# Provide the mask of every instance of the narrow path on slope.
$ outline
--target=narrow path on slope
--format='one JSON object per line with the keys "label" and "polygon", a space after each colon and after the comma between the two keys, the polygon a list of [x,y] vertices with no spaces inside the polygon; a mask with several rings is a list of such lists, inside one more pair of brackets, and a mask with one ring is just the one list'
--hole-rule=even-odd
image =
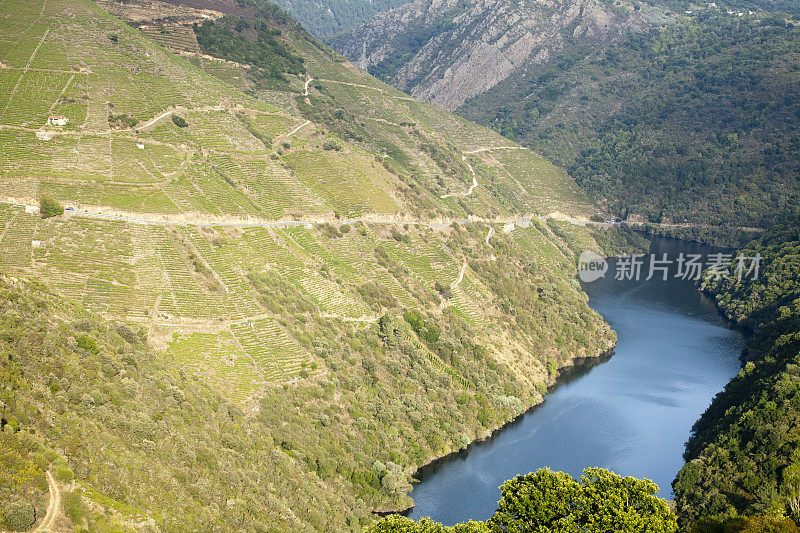
{"label": "narrow path on slope", "polygon": [[463,280],[467,266],[468,266],[466,259],[460,269],[460,270],[458,279],[451,285],[451,289],[453,290],[457,288],[458,286]]}
{"label": "narrow path on slope", "polygon": [[326,79],[319,79],[318,81],[329,83],[333,83],[356,87],[364,88],[374,90],[383,93],[385,92],[384,89],[368,85],[342,81]]}
{"label": "narrow path on slope", "polygon": [[136,129],[144,129],[154,124],[160,120],[172,114],[176,110],[169,110],[155,117],[143,125]]}
{"label": "narrow path on slope", "polygon": [[311,124],[311,120],[308,120],[281,138],[286,138],[291,136],[307,125]]}
{"label": "narrow path on slope", "polygon": [[61,506],[61,492],[52,475],[48,470],[46,476],[48,482],[50,497],[46,515],[40,524],[36,528],[32,530],[32,533],[40,533],[46,530],[51,530],[58,512]]}
{"label": "narrow path on slope", "polygon": [[524,150],[528,148],[521,146],[498,146],[496,147],[484,147],[473,150],[462,152],[465,154],[476,154],[482,152],[492,151],[497,150]]}
{"label": "narrow path on slope", "polygon": [[[420,220],[386,216],[365,217],[344,220],[323,216],[302,220],[269,220],[254,218],[246,218],[239,220],[230,220],[235,217],[200,216],[174,215],[161,215],[163,218],[144,218],[135,213],[129,215],[84,211],[67,206],[66,216],[76,216],[143,225],[169,226],[178,225],[233,227],[244,228],[249,227],[284,228],[302,226],[310,226],[323,223],[353,224],[357,223],[387,225],[402,225],[406,224],[436,228],[445,228],[453,224],[482,223],[492,226],[513,223],[517,224],[530,222],[532,216],[520,214],[502,217],[488,218],[472,216],[458,219]],[[537,215],[533,217],[541,221],[556,220],[582,226],[610,227],[622,223],[612,223],[596,222],[570,217],[558,212],[554,212],[546,215]],[[699,227],[732,229],[759,233],[764,232],[765,228],[712,226],[705,224],[691,224],[675,225],[662,223],[655,226],[688,228]],[[22,200],[7,196],[0,196],[0,204],[21,208],[38,209],[38,205],[23,203],[27,201],[36,201],[31,198]],[[491,230],[487,238],[495,233]],[[102,205],[97,209],[105,209]]]}
{"label": "narrow path on slope", "polygon": [[488,246],[490,243],[490,239],[492,236],[494,232],[494,227],[492,226],[490,226],[488,231],[486,237],[485,241]]}
{"label": "narrow path on slope", "polygon": [[440,199],[444,199],[455,196],[461,196],[466,197],[471,195],[473,191],[478,185],[476,177],[476,173],[474,169],[471,164],[467,160],[466,155],[462,155],[462,159],[467,165],[472,175],[472,183],[468,190],[463,193],[451,193],[440,195]]}
{"label": "narrow path on slope", "polygon": [[309,86],[310,82],[314,81],[314,77],[307,79],[304,85],[304,96],[309,96]]}

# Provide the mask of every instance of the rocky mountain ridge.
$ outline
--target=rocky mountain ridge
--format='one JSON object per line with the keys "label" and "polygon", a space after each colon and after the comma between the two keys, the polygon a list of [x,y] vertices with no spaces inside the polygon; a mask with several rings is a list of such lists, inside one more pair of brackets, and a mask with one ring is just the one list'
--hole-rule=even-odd
{"label": "rocky mountain ridge", "polygon": [[619,2],[612,3],[595,0],[536,0],[532,1],[482,0],[469,5],[459,0],[419,0],[378,15],[351,33],[333,42],[332,46],[364,69],[414,96],[450,110],[457,108],[468,99],[493,87],[527,64],[545,62],[558,50],[572,43],[613,41],[622,35],[642,30],[649,25],[647,17],[631,4]]}

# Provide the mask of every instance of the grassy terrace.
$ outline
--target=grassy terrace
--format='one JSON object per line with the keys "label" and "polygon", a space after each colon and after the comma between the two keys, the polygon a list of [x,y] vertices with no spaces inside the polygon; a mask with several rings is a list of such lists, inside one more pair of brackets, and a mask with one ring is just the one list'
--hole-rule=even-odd
{"label": "grassy terrace", "polygon": [[[268,385],[319,375],[323,371],[305,324],[330,321],[351,332],[387,313],[397,316],[410,309],[420,309],[434,319],[458,320],[512,350],[534,350],[536,339],[500,342],[511,326],[498,327],[499,299],[484,261],[497,250],[482,241],[488,226],[470,233],[467,249],[451,229],[437,231],[415,226],[340,224],[339,217],[371,217],[382,221],[512,217],[561,211],[574,216],[592,212],[569,178],[534,154],[516,149],[494,133],[404,95],[288,32],[280,37],[303,58],[312,81],[308,97],[301,94],[305,77],[289,77],[281,90],[258,88],[258,99],[236,88],[253,88],[246,69],[222,61],[174,56],[161,46],[196,52],[194,35],[179,27],[141,33],[108,17],[94,4],[81,0],[34,1],[6,0],[1,9],[15,12],[0,35],[0,196],[32,203],[43,193],[81,209],[155,219],[170,218],[171,224],[146,225],[67,216],[46,221],[8,205],[0,206],[0,269],[15,275],[40,278],[53,290],[106,316],[148,326],[151,338],[225,395],[250,406]],[[592,240],[539,225],[496,238],[562,274],[569,272],[573,246]],[[406,328],[402,332],[434,365],[461,386],[470,387],[461,374]],[[311,228],[234,227],[220,223],[283,219],[321,221]],[[45,126],[47,115],[57,113],[70,119],[64,127]],[[478,184],[468,196],[474,171]]]}
{"label": "grassy terrace", "polygon": [[[486,310],[496,298],[480,275],[467,266],[462,281],[442,300],[436,288],[450,287],[457,281],[464,258],[453,253],[447,234],[427,229],[398,230],[384,225],[324,226],[281,229],[129,224],[73,216],[44,220],[21,209],[3,205],[0,209],[0,268],[13,275],[40,278],[53,290],[107,316],[149,326],[152,337],[214,387],[235,400],[251,405],[268,384],[316,375],[318,365],[294,317],[286,327],[280,324],[291,310],[276,306],[275,294],[252,280],[263,273],[274,274],[282,292],[311,304],[295,314],[337,320],[346,328],[349,320],[372,321],[384,312],[396,313],[406,309],[426,309],[436,314],[448,306],[474,328],[495,322]],[[567,271],[572,260],[569,245],[540,223],[511,234],[524,251],[546,260],[549,268]],[[449,366],[430,353],[429,361],[466,387]],[[478,230],[476,248],[485,230]],[[575,238],[591,239],[583,233]]]}
{"label": "grassy terrace", "polygon": [[190,27],[184,26],[169,26],[165,27],[153,27],[143,28],[142,33],[155,42],[161,45],[174,50],[199,53],[200,51],[195,34]]}
{"label": "grassy terrace", "polygon": [[[195,46],[185,28],[143,33],[111,17],[90,0],[0,1],[0,275],[39,281],[78,310],[53,319],[58,359],[76,370],[62,376],[48,358],[28,357],[33,387],[18,403],[43,420],[36,437],[54,434],[91,501],[121,511],[113,518],[151,517],[166,530],[208,530],[263,515],[280,530],[361,530],[373,508],[404,505],[413,468],[481,438],[540,399],[556,368],[577,356],[595,355],[613,342],[613,333],[589,307],[573,281],[576,247],[594,245],[586,228],[540,222],[504,234],[503,223],[557,210],[574,217],[593,213],[568,177],[529,152],[508,149],[508,141],[376,81],[289,27],[278,38],[304,61],[306,73],[266,81],[243,66],[167,50]],[[46,220],[14,203],[35,204],[43,193],[76,210]],[[98,330],[82,319],[94,311],[108,323]],[[66,126],[45,125],[49,114],[65,114]],[[118,5],[142,13],[152,4],[133,1]],[[138,371],[124,351],[140,351]],[[136,391],[149,391],[165,401],[152,402]],[[99,350],[92,351],[83,334],[95,336]],[[186,394],[177,394],[169,383],[186,383]],[[112,412],[121,390],[126,408]],[[303,95],[307,76],[316,78]],[[44,294],[40,284],[24,284]]]}
{"label": "grassy terrace", "polygon": [[[253,217],[269,219],[387,214],[419,218],[508,215],[520,212],[586,214],[592,212],[569,178],[529,151],[501,150],[511,143],[493,133],[429,105],[417,101],[342,62],[337,62],[309,41],[284,35],[287,44],[304,57],[309,75],[314,77],[308,98],[299,97],[305,79],[289,76],[283,90],[259,88],[258,100],[227,85],[247,87],[245,70],[229,63],[193,57],[189,60],[173,55],[145,35],[165,45],[191,51],[193,35],[187,26],[141,32],[111,20],[90,2],[61,0],[46,4],[7,0],[2,8],[14,10],[15,17],[0,37],[0,195],[29,200],[44,192],[70,204],[135,213]],[[70,121],[63,127],[44,126],[48,114],[64,114]],[[463,195],[472,183],[471,164],[480,183],[468,197]],[[185,128],[174,124],[169,112],[187,122]],[[297,131],[307,118],[314,122]],[[470,155],[473,150],[500,148]]]}

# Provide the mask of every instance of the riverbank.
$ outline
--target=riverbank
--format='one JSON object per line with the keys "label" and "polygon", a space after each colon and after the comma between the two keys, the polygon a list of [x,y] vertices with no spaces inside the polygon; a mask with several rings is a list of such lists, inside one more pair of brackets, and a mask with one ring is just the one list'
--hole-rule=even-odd
{"label": "riverbank", "polygon": [[[548,387],[547,392],[539,401],[531,405],[527,409],[500,425],[490,430],[485,435],[471,441],[466,447],[429,459],[416,469],[412,477],[418,482],[424,479],[428,470],[436,468],[439,464],[466,453],[469,448],[475,445],[489,441],[506,429],[521,421],[525,417],[539,408],[546,402],[548,396],[554,392],[557,388],[573,381],[596,366],[610,360],[616,347],[616,342],[611,347],[601,352],[597,356],[571,358],[566,364],[559,368],[557,376]],[[385,516],[395,514],[408,515],[415,507],[415,503],[403,508],[381,508],[373,509],[372,513],[378,516]]]}
{"label": "riverbank", "polygon": [[[613,356],[603,364],[584,366],[576,359],[574,369],[562,367],[557,386],[549,390],[544,402],[508,423],[490,437],[418,470],[415,475],[419,480],[411,495],[416,506],[406,513],[413,519],[429,516],[445,525],[491,517],[500,494],[497,487],[512,477],[546,467],[579,477],[584,468],[598,466],[621,475],[652,479],[659,487],[659,497],[672,498],[671,482],[683,464],[683,450],[692,427],[712,399],[739,370],[743,336],[721,316],[714,301],[696,289],[694,283],[671,275],[667,279],[616,280],[613,276],[582,284],[592,306],[617,333],[618,340]],[[675,257],[681,253],[713,253],[714,249],[693,243],[655,238],[650,253]],[[650,254],[646,255],[642,269],[646,274]],[[615,270],[614,259],[609,259],[610,269]]]}

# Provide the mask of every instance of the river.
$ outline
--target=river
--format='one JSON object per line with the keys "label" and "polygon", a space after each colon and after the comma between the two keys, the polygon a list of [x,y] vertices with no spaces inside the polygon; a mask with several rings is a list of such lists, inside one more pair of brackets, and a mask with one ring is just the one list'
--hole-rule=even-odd
{"label": "river", "polygon": [[[427,515],[448,526],[468,519],[483,520],[492,516],[500,495],[498,487],[511,477],[545,467],[579,476],[584,468],[597,465],[620,474],[652,479],[660,486],[660,497],[672,498],[671,482],[683,464],[682,453],[692,426],[716,395],[740,368],[739,357],[743,343],[742,335],[727,324],[709,298],[699,293],[691,282],[671,276],[668,280],[618,281],[614,279],[615,264],[612,260],[607,277],[584,285],[591,306],[598,311],[619,335],[614,357],[577,375],[570,376],[546,396],[546,401],[486,440],[424,468],[418,475],[420,480],[411,493],[416,505],[409,516],[416,519]],[[713,249],[700,245],[665,239],[653,239],[651,252],[677,259],[679,252],[709,254]]]}

